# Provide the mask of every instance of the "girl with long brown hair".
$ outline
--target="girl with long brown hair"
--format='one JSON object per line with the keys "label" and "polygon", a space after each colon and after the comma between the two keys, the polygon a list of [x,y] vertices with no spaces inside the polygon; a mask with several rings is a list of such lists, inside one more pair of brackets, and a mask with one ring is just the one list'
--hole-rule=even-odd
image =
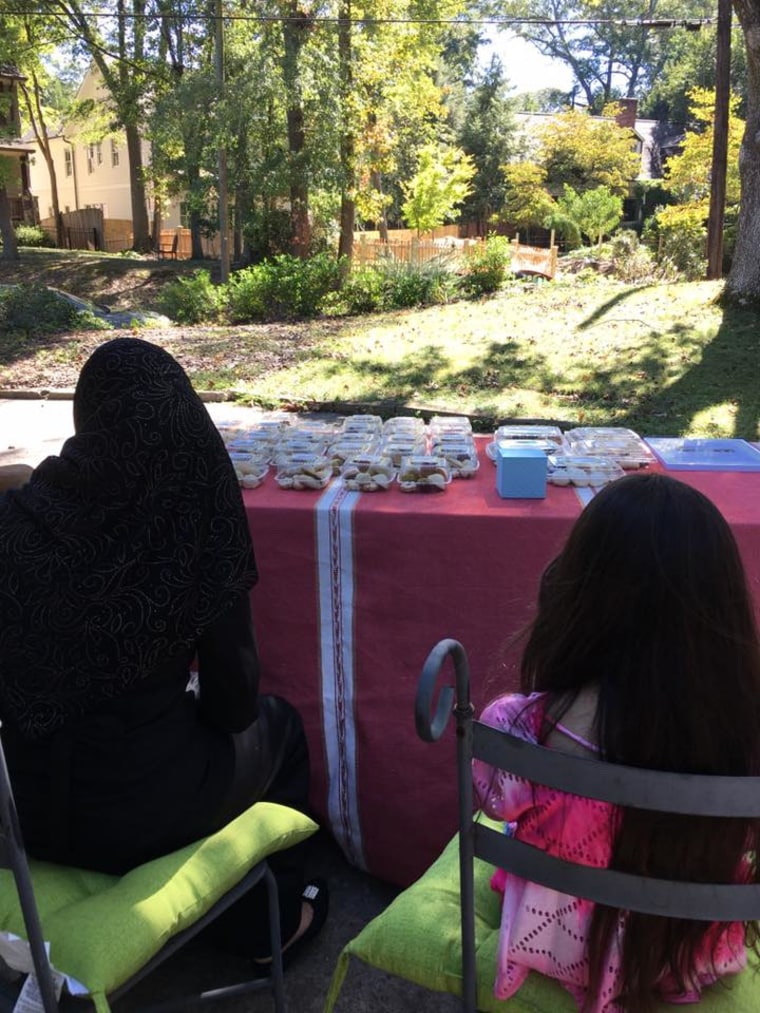
{"label": "girl with long brown hair", "polygon": [[[589,504],[573,528],[564,548],[543,574],[535,619],[529,628],[521,668],[521,693],[502,696],[486,707],[482,720],[545,746],[608,762],[650,769],[703,774],[753,776],[760,774],[760,647],[752,602],[734,536],[721,514],[705,495],[663,474],[629,476],[607,486]],[[715,924],[643,915],[600,906],[497,872],[493,885],[504,892],[495,992],[502,999],[514,994],[531,968],[560,980],[587,1013],[649,1010],[657,999],[679,1003],[698,1001],[702,987],[745,967],[746,947],[757,944],[757,924]],[[477,761],[473,774],[482,807],[522,840],[569,860],[655,877],[720,883],[760,879],[754,854],[760,853],[760,828],[755,820],[671,816],[621,808],[528,783]]]}

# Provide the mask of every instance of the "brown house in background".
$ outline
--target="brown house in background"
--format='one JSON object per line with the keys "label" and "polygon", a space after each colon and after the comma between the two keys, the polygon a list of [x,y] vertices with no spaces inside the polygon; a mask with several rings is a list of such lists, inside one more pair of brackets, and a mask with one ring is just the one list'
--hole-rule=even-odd
{"label": "brown house in background", "polygon": [[12,169],[10,179],[6,179],[5,188],[10,206],[12,224],[38,224],[39,218],[36,198],[31,195],[29,159],[35,148],[18,140],[21,130],[18,99],[18,84],[24,79],[17,69],[8,65],[0,65],[0,156],[10,162]]}

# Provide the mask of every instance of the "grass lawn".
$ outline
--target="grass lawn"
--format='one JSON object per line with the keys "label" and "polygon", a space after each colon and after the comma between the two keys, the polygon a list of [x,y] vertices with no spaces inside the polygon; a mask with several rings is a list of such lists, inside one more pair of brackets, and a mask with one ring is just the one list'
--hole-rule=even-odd
{"label": "grass lawn", "polygon": [[[708,282],[630,286],[601,277],[587,282],[570,277],[547,284],[513,284],[492,298],[372,316],[233,328],[187,327],[141,333],[178,356],[198,387],[230,390],[238,400],[273,406],[284,401],[295,406],[357,404],[385,412],[449,410],[482,416],[484,427],[510,417],[555,418],[580,424],[630,426],[642,434],[734,436],[757,440],[760,414],[760,322],[754,310],[724,309],[716,304],[720,283]],[[72,386],[81,363],[106,333],[18,341],[0,333],[0,386],[15,386],[14,377],[35,376],[37,386]],[[166,263],[156,267],[156,278],[144,262],[119,259],[119,281],[107,281],[110,304],[123,306],[122,290],[133,306],[155,306],[155,296],[170,275]],[[99,293],[57,265],[49,282],[95,299]],[[104,275],[101,267],[86,272],[88,284]],[[0,263],[0,282],[9,280]],[[50,268],[39,268],[40,281]]]}

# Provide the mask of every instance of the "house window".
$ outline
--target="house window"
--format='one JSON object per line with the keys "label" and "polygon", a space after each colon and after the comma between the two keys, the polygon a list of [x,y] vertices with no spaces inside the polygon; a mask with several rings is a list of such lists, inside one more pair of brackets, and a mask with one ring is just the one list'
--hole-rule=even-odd
{"label": "house window", "polygon": [[115,141],[111,138],[111,163],[112,167],[117,167],[119,164],[119,154],[118,147]]}
{"label": "house window", "polygon": [[179,207],[180,225],[183,228],[190,228],[189,217],[189,207],[187,202],[181,202]]}
{"label": "house window", "polygon": [[71,149],[67,147],[64,149],[65,171],[65,176],[68,177],[72,176],[73,172],[73,154]]}
{"label": "house window", "polygon": [[102,147],[101,143],[97,143],[95,147],[96,149],[96,160],[98,165],[102,164],[103,157],[102,156]]}
{"label": "house window", "polygon": [[95,163],[95,144],[89,144],[87,150],[87,169],[88,173],[92,173],[94,171]]}

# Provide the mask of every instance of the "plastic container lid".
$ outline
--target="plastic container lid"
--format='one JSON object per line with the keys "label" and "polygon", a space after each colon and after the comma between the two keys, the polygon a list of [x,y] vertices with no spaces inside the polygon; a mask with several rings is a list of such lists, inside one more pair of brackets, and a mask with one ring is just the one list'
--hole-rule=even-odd
{"label": "plastic container lid", "polygon": [[523,448],[538,449],[548,455],[555,454],[564,448],[559,447],[553,440],[545,438],[526,438],[513,439],[504,438],[488,443],[485,448],[487,456],[496,464],[497,448],[499,446],[510,449]]}
{"label": "plastic container lid", "polygon": [[565,440],[561,429],[556,426],[537,424],[507,424],[497,427],[494,436],[494,442],[504,439],[521,440],[548,440],[560,447],[565,446]]}

